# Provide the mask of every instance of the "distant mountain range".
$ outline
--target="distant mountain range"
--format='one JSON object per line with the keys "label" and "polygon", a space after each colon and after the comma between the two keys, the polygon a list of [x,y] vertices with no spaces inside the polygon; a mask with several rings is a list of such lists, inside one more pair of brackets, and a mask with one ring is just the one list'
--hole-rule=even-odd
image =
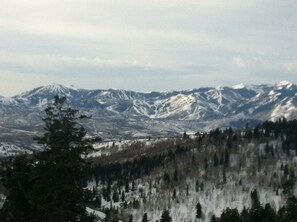
{"label": "distant mountain range", "polygon": [[99,134],[106,138],[123,138],[173,135],[184,131],[193,132],[212,129],[218,127],[227,127],[231,126],[237,128],[244,127],[247,123],[251,125],[267,120],[276,120],[283,116],[289,119],[297,118],[297,86],[287,81],[283,81],[273,85],[265,84],[247,86],[240,84],[230,87],[200,88],[182,91],[162,92],[139,92],[115,89],[99,90],[78,89],[71,86],[66,86],[55,84],[40,87],[9,98],[0,97],[0,139],[5,142],[14,141],[18,143],[29,143],[32,137],[42,129],[43,124],[41,120],[42,113],[47,104],[52,101],[55,95],[67,96],[67,104],[93,116],[85,125],[90,133]]}

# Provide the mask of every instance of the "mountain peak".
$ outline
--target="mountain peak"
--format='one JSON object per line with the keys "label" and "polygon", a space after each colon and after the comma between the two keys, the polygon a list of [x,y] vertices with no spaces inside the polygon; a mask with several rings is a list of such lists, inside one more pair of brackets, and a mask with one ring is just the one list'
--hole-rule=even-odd
{"label": "mountain peak", "polygon": [[284,81],[280,81],[278,84],[277,82],[277,86],[285,86],[292,85],[292,83],[286,80],[282,80]]}
{"label": "mountain peak", "polygon": [[43,89],[48,90],[50,90],[52,92],[56,92],[56,93],[60,92],[66,88],[66,87],[60,84],[52,83],[54,84],[50,84],[46,86],[43,86]]}
{"label": "mountain peak", "polygon": [[238,83],[240,84],[237,84],[231,87],[234,89],[242,89],[246,87],[243,83]]}
{"label": "mountain peak", "polygon": [[293,85],[294,87],[294,84],[288,81],[284,80],[282,81],[281,81],[275,85],[280,89],[284,89],[282,88],[290,89]]}

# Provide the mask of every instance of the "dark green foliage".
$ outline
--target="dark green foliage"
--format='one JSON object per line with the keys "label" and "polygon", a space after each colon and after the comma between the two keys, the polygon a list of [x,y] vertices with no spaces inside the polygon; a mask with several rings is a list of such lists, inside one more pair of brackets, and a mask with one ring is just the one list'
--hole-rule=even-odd
{"label": "dark green foliage", "polygon": [[213,215],[210,221],[211,222],[217,222],[218,221],[216,217]]}
{"label": "dark green foliage", "polygon": [[257,190],[255,188],[255,190],[251,192],[252,210],[253,209],[259,209],[261,206],[258,196]]}
{"label": "dark green foliage", "polygon": [[253,135],[251,130],[250,129],[246,129],[245,136],[244,137],[249,141],[251,141]]}
{"label": "dark green foliage", "polygon": [[135,181],[133,179],[132,184],[132,186],[131,191],[135,191],[136,187],[135,189],[136,184],[135,186]]}
{"label": "dark green foliage", "polygon": [[[45,124],[43,137],[36,138],[38,143],[44,145],[45,151],[37,154],[31,162],[23,158],[21,162],[15,161],[15,167],[6,175],[7,186],[10,191],[1,214],[1,221],[28,221],[33,222],[46,221],[92,221],[93,219],[87,215],[85,207],[90,200],[90,193],[83,189],[82,185],[87,171],[87,162],[81,157],[91,146],[90,142],[84,138],[86,134],[85,129],[78,125],[79,121],[87,117],[79,114],[78,111],[71,108],[65,107],[65,98],[59,98],[57,95],[53,104],[48,106],[45,110],[45,116],[43,120]],[[20,174],[20,179],[16,180],[16,174]],[[16,207],[23,202],[24,207]],[[24,169],[18,169],[20,165]],[[15,196],[18,192],[18,197]]]}
{"label": "dark green foliage", "polygon": [[249,213],[247,209],[245,208],[247,207],[244,207],[241,213],[242,222],[249,222]]}
{"label": "dark green foliage", "polygon": [[20,156],[15,159],[14,163],[13,168],[8,168],[4,177],[3,182],[6,187],[9,188],[9,195],[3,207],[0,212],[0,221],[21,221],[19,222],[31,221],[32,215],[27,213],[32,211],[32,206],[30,203],[30,198],[28,195],[28,193],[32,188],[34,177],[31,173],[34,168],[33,162],[24,156]]}
{"label": "dark green foliage", "polygon": [[250,210],[244,208],[240,215],[236,209],[231,209],[227,208],[222,214],[220,218],[213,217],[211,221],[230,222],[286,222],[297,222],[297,198],[293,196],[288,198],[285,206],[284,206],[277,212],[269,205],[271,204],[266,204],[264,208],[261,205],[259,201],[257,192],[255,189],[252,193],[251,191],[252,206]]}
{"label": "dark green foliage", "polygon": [[230,136],[227,140],[227,145],[226,143],[228,150],[231,150],[233,146],[233,145],[231,137]]}
{"label": "dark green foliage", "polygon": [[[103,165],[97,164],[92,166],[91,172],[90,172],[93,177],[103,182],[107,180],[118,181],[122,181],[125,185],[125,192],[129,192],[131,189],[131,184],[129,188],[129,181],[133,181],[135,179],[140,178],[145,175],[147,175],[154,169],[158,167],[163,166],[167,162],[174,161],[176,155],[182,155],[190,151],[190,149],[177,145],[175,151],[168,152],[168,154],[160,154],[153,156],[142,156],[139,158],[132,160],[125,161],[124,163],[111,163]],[[166,179],[168,182],[168,174]],[[169,183],[171,178],[169,177]]]}
{"label": "dark green foliage", "polygon": [[[127,179],[125,182],[125,191],[126,193],[130,191],[129,182]],[[96,173],[95,175],[97,175]]]}
{"label": "dark green foliage", "polygon": [[121,201],[124,202],[125,200],[125,192],[123,190],[121,196]]}
{"label": "dark green foliage", "polygon": [[204,162],[204,166],[205,172],[207,170],[208,166],[208,162],[207,157],[205,157]]}
{"label": "dark green foliage", "polygon": [[199,190],[199,184],[198,179],[195,184],[195,191],[198,192]]}
{"label": "dark green foliage", "polygon": [[143,216],[142,221],[143,222],[149,222],[147,213],[146,212]]}
{"label": "dark green foliage", "polygon": [[140,203],[138,199],[137,201],[134,197],[133,202],[133,208],[135,209],[139,209],[140,207]]}
{"label": "dark green foliage", "polygon": [[271,208],[270,204],[266,204],[263,212],[263,217],[262,221],[265,222],[272,222],[276,221],[276,214],[274,210],[274,209]]}
{"label": "dark green foliage", "polygon": [[195,165],[196,161],[195,160],[195,155],[193,153],[192,158],[192,165]]}
{"label": "dark green foliage", "polygon": [[176,189],[173,190],[173,194],[172,198],[175,199],[176,199],[177,194],[176,193]]}
{"label": "dark green foliage", "polygon": [[178,181],[178,173],[176,169],[174,172],[174,173],[173,177],[174,181]]}
{"label": "dark green foliage", "polygon": [[189,139],[189,135],[187,135],[186,131],[184,131],[183,136],[183,138],[184,140]]}
{"label": "dark green foliage", "polygon": [[230,163],[230,158],[228,150],[226,150],[225,152],[224,161],[225,159],[224,164],[227,168],[228,167]]}
{"label": "dark green foliage", "polygon": [[294,222],[292,221],[297,221],[297,198],[295,197],[291,197],[289,198],[288,198],[286,206],[285,205],[284,209],[282,217],[283,215],[283,221]]}
{"label": "dark green foliage", "polygon": [[164,210],[161,217],[160,222],[172,222],[172,219],[168,210]]}
{"label": "dark green foliage", "polygon": [[226,168],[224,165],[223,170],[223,183],[225,184],[227,180],[226,177]]}
{"label": "dark green foliage", "polygon": [[119,194],[117,190],[116,189],[113,193],[112,199],[114,200],[112,201],[116,203],[119,202],[120,198],[119,199]]}
{"label": "dark green foliage", "polygon": [[166,184],[170,183],[170,177],[169,173],[165,172],[167,173],[164,173],[163,179],[165,183],[168,183]]}
{"label": "dark green foliage", "polygon": [[224,155],[225,154],[221,153],[220,160],[219,164],[220,162],[220,165],[224,165]]}
{"label": "dark green foliage", "polygon": [[95,200],[94,205],[96,208],[101,208],[102,203],[101,196],[96,196]]}
{"label": "dark green foliage", "polygon": [[253,135],[253,136],[255,139],[259,139],[260,138],[260,134],[259,129],[261,127],[257,126],[254,128]]}
{"label": "dark green foliage", "polygon": [[230,209],[228,208],[222,213],[220,222],[242,222],[242,221],[237,209]]}
{"label": "dark green foliage", "polygon": [[214,154],[213,163],[214,167],[218,166],[219,164],[219,160],[217,154]]}
{"label": "dark green foliage", "polygon": [[[282,118],[275,122],[268,121],[264,122],[265,123],[259,125],[259,129],[260,129],[265,132],[263,136],[274,136],[274,138],[276,138],[281,137],[283,146],[283,151],[287,153],[288,155],[290,150],[294,150],[297,151],[297,142],[296,138],[297,132],[297,122],[296,118],[295,120],[288,121],[284,118]],[[287,135],[286,136],[285,140],[283,135]]]}
{"label": "dark green foliage", "polygon": [[196,208],[196,218],[200,219],[201,217],[202,219],[202,207],[200,203],[197,203]]}

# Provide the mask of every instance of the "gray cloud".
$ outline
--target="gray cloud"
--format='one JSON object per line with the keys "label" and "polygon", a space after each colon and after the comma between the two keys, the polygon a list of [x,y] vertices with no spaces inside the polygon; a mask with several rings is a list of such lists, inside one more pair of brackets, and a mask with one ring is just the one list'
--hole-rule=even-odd
{"label": "gray cloud", "polygon": [[86,1],[52,0],[26,1],[22,0],[1,1],[0,16],[0,95],[12,95],[35,86],[56,82],[90,88],[122,88],[142,91],[184,89],[202,86],[231,85],[240,82],[250,83],[275,82],[284,79],[297,83],[296,55],[297,47],[296,39],[297,2],[293,0],[282,1],[276,0],[251,1],[237,0],[210,0],[206,1],[198,0],[158,0],[147,1],[141,0],[90,0]]}

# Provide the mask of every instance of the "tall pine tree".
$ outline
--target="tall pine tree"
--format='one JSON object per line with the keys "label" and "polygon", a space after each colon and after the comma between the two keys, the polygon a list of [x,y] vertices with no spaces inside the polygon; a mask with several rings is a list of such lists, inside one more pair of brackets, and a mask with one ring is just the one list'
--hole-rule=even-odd
{"label": "tall pine tree", "polygon": [[[24,181],[14,186],[18,186],[18,190],[22,192],[23,200],[27,210],[26,215],[29,220],[24,219],[22,214],[18,212],[19,210],[14,207],[16,203],[14,190],[10,190],[7,200],[1,214],[1,221],[25,221],[36,222],[42,221],[46,222],[55,221],[81,221],[79,222],[93,221],[93,218],[87,215],[86,209],[86,205],[89,200],[89,193],[83,188],[82,184],[87,171],[87,164],[83,156],[87,150],[91,149],[91,145],[89,141],[85,139],[86,132],[84,128],[79,125],[79,121],[88,118],[79,114],[77,110],[65,106],[66,99],[56,96],[54,102],[45,109],[45,116],[43,120],[45,124],[43,136],[35,139],[44,146],[45,151],[35,154],[33,163],[28,168],[28,163],[22,163],[29,172],[23,172]],[[22,171],[14,167],[10,175],[15,175]],[[12,178],[8,176],[8,181]],[[19,197],[17,201],[21,201]]]}

